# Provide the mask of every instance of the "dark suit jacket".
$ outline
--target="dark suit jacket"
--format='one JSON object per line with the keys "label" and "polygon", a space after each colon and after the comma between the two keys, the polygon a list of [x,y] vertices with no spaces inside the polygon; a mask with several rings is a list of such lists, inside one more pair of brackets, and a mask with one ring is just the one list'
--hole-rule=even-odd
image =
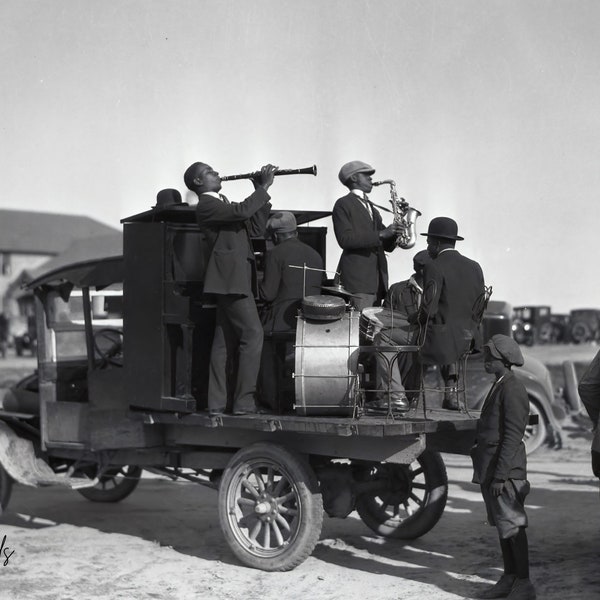
{"label": "dark suit jacket", "polygon": [[207,194],[201,194],[196,209],[196,218],[201,230],[205,232],[207,240],[207,252],[208,258],[204,282],[204,293],[213,294],[237,294],[253,296],[252,277],[254,258],[250,237],[263,236],[270,209],[269,195],[263,188],[259,188],[241,203],[226,203]]}
{"label": "dark suit jacket", "polygon": [[504,378],[491,389],[484,403],[477,427],[477,441],[471,453],[474,469],[473,482],[488,485],[494,480],[527,479],[527,467],[525,446],[522,440],[529,417],[529,402],[526,389],[510,371]]}
{"label": "dark suit jacket", "polygon": [[378,282],[382,281],[382,287],[387,291],[388,281],[388,273],[387,262],[384,251],[391,251],[396,247],[393,239],[384,246],[379,239],[379,231],[385,229],[380,212],[373,206],[373,220],[362,202],[354,193],[350,193],[336,201],[333,210],[332,217],[335,234],[339,245],[343,250],[338,267],[342,286],[348,291],[358,293],[378,293]]}
{"label": "dark suit jacket", "polygon": [[291,268],[290,265],[305,266],[317,269],[323,269],[323,262],[319,253],[308,245],[295,238],[289,238],[268,251],[265,259],[264,276],[259,288],[260,297],[270,303],[266,308],[263,317],[264,332],[288,332],[296,330],[296,315],[301,299],[306,295],[319,295],[323,276],[322,272],[307,270],[305,274],[302,269]]}
{"label": "dark suit jacket", "polygon": [[483,271],[478,263],[461,255],[458,251],[453,249],[442,252],[436,259],[425,265],[423,283],[423,297],[419,317],[422,323],[429,318],[424,345],[420,353],[424,364],[437,364],[441,365],[454,363],[473,346],[481,348],[481,336],[477,323],[474,319],[474,312],[485,290]]}

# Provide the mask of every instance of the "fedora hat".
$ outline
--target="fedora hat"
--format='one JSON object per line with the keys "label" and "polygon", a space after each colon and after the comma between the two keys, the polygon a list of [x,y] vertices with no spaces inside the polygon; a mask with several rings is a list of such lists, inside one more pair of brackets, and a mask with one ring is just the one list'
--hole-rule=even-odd
{"label": "fedora hat", "polygon": [[429,226],[427,233],[420,233],[424,236],[455,240],[464,240],[464,238],[458,235],[458,226],[455,220],[448,217],[436,217],[431,220]]}

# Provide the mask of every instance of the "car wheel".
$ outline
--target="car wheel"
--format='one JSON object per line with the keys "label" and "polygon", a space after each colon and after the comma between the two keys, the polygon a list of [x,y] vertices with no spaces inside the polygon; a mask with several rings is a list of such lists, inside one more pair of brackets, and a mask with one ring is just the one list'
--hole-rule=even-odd
{"label": "car wheel", "polygon": [[76,491],[90,501],[105,503],[116,503],[128,497],[136,488],[141,478],[142,470],[139,466],[122,466],[108,469],[101,477],[97,485],[89,488],[81,488]]}
{"label": "car wheel", "polygon": [[234,455],[224,472],[219,487],[219,520],[226,541],[237,558],[247,566],[268,571],[288,571],[300,564],[311,554],[320,536],[323,518],[323,506],[317,478],[305,457],[286,447],[271,443],[260,442],[241,449]]}
{"label": "car wheel", "polygon": [[529,413],[538,416],[538,424],[528,424],[526,428],[523,440],[525,444],[527,454],[531,454],[540,448],[546,441],[548,434],[548,420],[544,411],[535,400],[530,397],[529,400]]}
{"label": "car wheel", "polygon": [[363,493],[357,498],[356,509],[363,522],[377,534],[387,537],[399,539],[416,539],[431,530],[442,516],[446,503],[448,491],[448,482],[445,466],[439,453],[425,450],[412,465],[402,465],[390,463],[384,463],[374,466],[364,481],[381,484],[372,491]]}
{"label": "car wheel", "polygon": [[11,496],[13,480],[0,463],[0,516],[6,508],[9,502]]}
{"label": "car wheel", "polygon": [[575,343],[583,343],[592,339],[592,334],[591,329],[588,324],[583,321],[579,321],[574,323],[571,329],[571,337]]}

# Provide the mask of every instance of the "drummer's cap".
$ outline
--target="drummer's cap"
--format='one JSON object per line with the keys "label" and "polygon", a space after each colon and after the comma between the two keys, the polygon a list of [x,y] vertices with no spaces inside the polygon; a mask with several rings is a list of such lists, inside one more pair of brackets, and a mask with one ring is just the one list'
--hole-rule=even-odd
{"label": "drummer's cap", "polygon": [[285,211],[280,211],[272,215],[267,222],[267,230],[272,233],[288,233],[296,231],[297,227],[296,219],[293,213]]}
{"label": "drummer's cap", "polygon": [[340,170],[338,177],[342,184],[346,185],[349,178],[353,175],[360,173],[375,174],[375,169],[367,163],[360,161],[352,161],[343,165]]}

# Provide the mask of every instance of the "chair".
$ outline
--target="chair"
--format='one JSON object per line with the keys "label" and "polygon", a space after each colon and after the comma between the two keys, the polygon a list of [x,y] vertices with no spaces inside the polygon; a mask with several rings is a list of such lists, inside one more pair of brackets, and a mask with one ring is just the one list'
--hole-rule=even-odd
{"label": "chair", "polygon": [[[476,338],[472,338],[468,348],[461,357],[457,360],[456,365],[457,385],[453,388],[443,388],[443,393],[452,392],[456,392],[456,399],[459,409],[470,416],[466,394],[467,390],[466,379],[466,371],[468,358],[476,351],[474,347]],[[472,308],[472,319],[475,324],[474,330],[477,334],[480,330],[481,323],[483,319],[484,313],[492,293],[492,286],[484,286],[484,291],[477,297]]]}

